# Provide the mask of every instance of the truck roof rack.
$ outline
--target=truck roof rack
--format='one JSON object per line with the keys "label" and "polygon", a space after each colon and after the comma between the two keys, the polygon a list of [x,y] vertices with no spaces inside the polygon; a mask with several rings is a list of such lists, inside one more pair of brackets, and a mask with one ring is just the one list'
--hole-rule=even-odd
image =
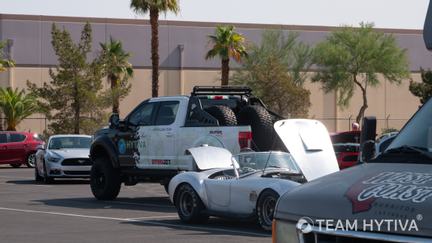
{"label": "truck roof rack", "polygon": [[192,91],[191,96],[204,95],[249,95],[252,93],[252,89],[246,86],[195,86]]}

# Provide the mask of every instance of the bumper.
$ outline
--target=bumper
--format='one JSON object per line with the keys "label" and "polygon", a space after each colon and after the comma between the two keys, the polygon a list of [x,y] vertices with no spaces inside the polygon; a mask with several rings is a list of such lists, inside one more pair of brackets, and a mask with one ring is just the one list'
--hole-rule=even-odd
{"label": "bumper", "polygon": [[90,165],[79,166],[81,165],[70,166],[66,166],[62,165],[62,162],[58,162],[54,163],[53,162],[50,162],[46,163],[46,168],[48,176],[52,177],[79,178],[86,178],[90,177],[90,173],[91,167]]}

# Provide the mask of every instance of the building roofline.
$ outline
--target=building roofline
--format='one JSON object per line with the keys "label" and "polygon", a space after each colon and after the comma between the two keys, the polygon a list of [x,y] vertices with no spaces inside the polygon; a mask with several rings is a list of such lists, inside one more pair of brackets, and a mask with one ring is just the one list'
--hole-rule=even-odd
{"label": "building roofline", "polygon": [[[233,25],[238,28],[259,29],[277,29],[299,31],[318,31],[327,32],[342,28],[341,27],[331,26],[296,25],[268,24],[244,23],[218,22],[207,22],[160,20],[158,25],[181,26],[189,27],[187,26],[200,27],[215,27],[219,25]],[[123,24],[146,25],[150,25],[149,20],[143,19],[132,19],[110,18],[88,17],[53,16],[41,15],[6,14],[0,14],[0,20],[25,20],[32,21],[67,22],[87,22],[105,24]],[[387,33],[398,34],[403,34],[422,35],[424,30],[414,29],[401,29],[379,28],[374,29]]]}

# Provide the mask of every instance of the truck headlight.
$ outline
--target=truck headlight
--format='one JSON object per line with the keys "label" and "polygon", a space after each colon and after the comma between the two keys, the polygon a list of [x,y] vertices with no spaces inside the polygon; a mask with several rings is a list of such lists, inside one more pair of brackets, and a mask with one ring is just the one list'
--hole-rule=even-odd
{"label": "truck headlight", "polygon": [[274,220],[273,223],[272,231],[272,235],[273,243],[299,243],[299,242],[296,225],[296,223],[279,220]]}

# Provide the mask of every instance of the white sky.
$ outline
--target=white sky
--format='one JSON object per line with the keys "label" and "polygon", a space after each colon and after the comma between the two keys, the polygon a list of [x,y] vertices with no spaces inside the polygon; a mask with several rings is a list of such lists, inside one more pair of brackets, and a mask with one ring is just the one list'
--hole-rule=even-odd
{"label": "white sky", "polygon": [[[161,19],[192,21],[251,23],[282,24],[291,25],[320,25],[324,26],[357,25],[360,21],[374,22],[376,27],[387,28],[422,29],[429,0],[294,0],[269,0],[265,1],[253,0],[180,0],[181,11],[178,16],[170,14],[162,15]],[[148,16],[136,16],[129,7],[130,0],[0,0],[0,13],[9,14],[21,14],[67,16],[122,18],[148,18]]]}

